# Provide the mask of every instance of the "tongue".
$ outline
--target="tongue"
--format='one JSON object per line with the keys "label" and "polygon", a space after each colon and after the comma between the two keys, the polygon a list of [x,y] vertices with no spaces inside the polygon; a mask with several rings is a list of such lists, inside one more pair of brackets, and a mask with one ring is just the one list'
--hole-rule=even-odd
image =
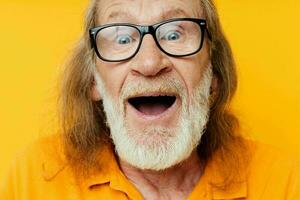
{"label": "tongue", "polygon": [[144,103],[145,104],[141,104],[138,108],[138,110],[146,115],[158,115],[162,113],[167,110],[168,107],[166,105],[157,103],[152,104],[148,104]]}

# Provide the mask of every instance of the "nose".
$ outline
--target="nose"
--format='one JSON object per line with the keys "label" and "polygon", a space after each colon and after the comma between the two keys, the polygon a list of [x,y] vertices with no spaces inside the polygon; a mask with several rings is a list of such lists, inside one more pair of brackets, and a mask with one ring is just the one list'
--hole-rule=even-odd
{"label": "nose", "polygon": [[163,54],[159,48],[157,46],[153,37],[149,34],[144,36],[141,46],[138,53],[137,54],[134,58],[134,62],[132,62],[131,69],[132,73],[135,74],[151,77],[156,76],[163,73],[169,72],[171,69],[171,65],[167,58]]}

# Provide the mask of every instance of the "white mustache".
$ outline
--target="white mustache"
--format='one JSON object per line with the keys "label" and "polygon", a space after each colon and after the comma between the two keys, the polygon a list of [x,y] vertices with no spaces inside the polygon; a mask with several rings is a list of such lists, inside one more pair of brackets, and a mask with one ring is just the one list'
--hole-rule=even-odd
{"label": "white mustache", "polygon": [[125,83],[121,90],[120,100],[123,101],[133,97],[139,96],[160,95],[158,94],[167,95],[177,96],[181,97],[184,96],[186,91],[183,83],[180,81],[174,78],[167,76],[159,76],[161,77],[152,78],[148,78],[142,77]]}
{"label": "white mustache", "polygon": [[[107,90],[98,73],[95,74],[96,87],[100,94],[102,93],[104,109],[107,117],[107,123],[111,130],[111,136],[119,157],[132,165],[142,169],[162,170],[170,167],[186,159],[191,153],[199,142],[208,119],[209,113],[209,109],[208,100],[211,82],[213,76],[211,66],[204,71],[203,78],[199,84],[191,91],[192,93],[190,96],[187,94],[188,90],[183,80],[175,78],[170,75],[162,75],[155,77],[132,77],[124,82],[121,88],[119,97],[112,96],[112,91]],[[125,113],[125,105],[124,100],[131,96],[136,96],[150,93],[171,93],[181,97],[181,112],[177,126],[170,128],[156,124],[149,125],[142,130],[136,129],[136,127],[128,125],[127,117]],[[151,134],[155,134],[161,140],[157,141],[153,140],[143,146],[136,143],[140,141],[148,141],[147,137],[151,137]]]}

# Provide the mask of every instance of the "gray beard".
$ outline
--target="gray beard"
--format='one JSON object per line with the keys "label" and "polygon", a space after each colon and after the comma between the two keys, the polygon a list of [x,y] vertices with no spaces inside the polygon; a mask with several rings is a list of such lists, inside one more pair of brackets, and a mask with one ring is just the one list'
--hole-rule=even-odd
{"label": "gray beard", "polygon": [[[187,92],[179,82],[172,85],[179,86],[174,90],[178,92],[182,100],[180,117],[176,127],[172,128],[168,128],[156,125],[152,125],[142,130],[137,130],[129,126],[126,120],[125,111],[124,100],[126,96],[130,95],[140,89],[147,90],[147,87],[134,86],[135,82],[125,84],[121,91],[121,96],[119,100],[115,100],[108,93],[104,84],[97,71],[95,73],[95,78],[97,85],[97,91],[101,94],[103,101],[104,111],[106,115],[107,122],[110,128],[110,133],[117,153],[120,159],[139,169],[161,170],[169,168],[183,161],[189,157],[200,141],[205,129],[209,115],[209,101],[210,89],[212,78],[212,67],[208,66],[205,70],[202,79],[192,93],[188,103]],[[172,79],[167,81],[166,88],[172,90],[177,87],[172,87],[170,83]],[[156,140],[150,140],[155,134]],[[142,143],[137,141],[147,141]],[[150,89],[155,88],[149,86]]]}

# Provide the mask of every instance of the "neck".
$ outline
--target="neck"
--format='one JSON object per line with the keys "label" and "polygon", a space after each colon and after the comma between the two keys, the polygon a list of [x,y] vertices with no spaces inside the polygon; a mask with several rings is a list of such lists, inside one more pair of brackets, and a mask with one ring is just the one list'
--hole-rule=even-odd
{"label": "neck", "polygon": [[186,199],[189,194],[190,194],[200,178],[203,166],[201,166],[200,160],[198,156],[196,151],[194,151],[189,158],[181,163],[174,166],[170,168],[159,171],[149,170],[142,170],[134,167],[124,161],[120,160],[120,165],[121,169],[130,182],[134,184],[139,191],[141,192],[145,199]]}

